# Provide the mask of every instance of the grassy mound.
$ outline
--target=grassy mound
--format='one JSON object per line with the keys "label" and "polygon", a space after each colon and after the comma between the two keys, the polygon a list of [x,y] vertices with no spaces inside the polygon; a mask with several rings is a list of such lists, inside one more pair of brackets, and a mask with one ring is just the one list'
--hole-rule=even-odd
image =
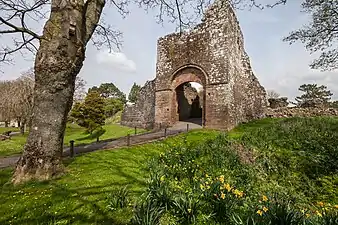
{"label": "grassy mound", "polygon": [[[338,143],[337,138],[338,120],[334,118],[293,118],[289,119],[265,119],[241,125],[229,133],[222,133],[207,130],[195,131],[159,142],[111,151],[100,151],[79,156],[72,161],[65,162],[67,173],[59,179],[44,183],[32,183],[17,187],[6,185],[2,188],[0,196],[0,224],[163,224],[255,224],[299,224],[332,225],[337,224],[338,186],[338,162],[337,153]],[[0,170],[0,184],[4,184],[10,179],[11,169]],[[282,223],[282,219],[292,221],[289,223]]]}
{"label": "grassy mound", "polygon": [[[134,224],[143,224],[142,221],[153,221],[149,224],[215,224],[227,224],[231,225],[244,224],[313,224],[317,225],[328,224],[332,225],[338,223],[338,148],[337,136],[338,120],[330,118],[294,118],[283,120],[262,120],[243,125],[237,128],[229,134],[222,134],[215,138],[198,145],[193,144],[189,145],[183,142],[168,147],[168,150],[152,161],[150,165],[150,181],[146,192],[134,215]],[[155,212],[155,216],[149,217],[150,212]]]}

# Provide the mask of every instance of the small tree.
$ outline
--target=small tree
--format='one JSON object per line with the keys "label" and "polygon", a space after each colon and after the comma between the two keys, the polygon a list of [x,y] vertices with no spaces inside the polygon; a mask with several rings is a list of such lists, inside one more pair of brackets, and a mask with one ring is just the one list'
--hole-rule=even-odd
{"label": "small tree", "polygon": [[135,81],[132,87],[128,96],[129,103],[130,102],[136,103],[135,102],[137,101],[137,97],[139,92],[141,88],[141,86],[136,84]]}
{"label": "small tree", "polygon": [[83,103],[77,102],[74,106],[71,113],[71,117],[75,119],[77,124],[83,127],[87,128],[88,132],[92,133],[94,130],[100,127],[105,124],[104,105],[104,99],[102,98],[98,92],[90,91],[87,95]]}
{"label": "small tree", "polygon": [[332,95],[333,95],[330,90],[327,90],[327,87],[323,85],[319,86],[316,84],[304,84],[299,87],[299,91],[301,91],[305,93],[295,99],[297,102],[298,106],[303,107],[311,107],[320,105],[323,106],[328,105],[329,100],[330,100]]}
{"label": "small tree", "polygon": [[119,99],[111,98],[107,98],[109,99],[105,99],[105,107],[104,105],[105,116],[108,117],[114,116],[116,113],[122,110],[123,110],[124,103]]}
{"label": "small tree", "polygon": [[267,90],[267,98],[269,99],[274,98],[275,99],[280,97],[280,94],[273,90]]}

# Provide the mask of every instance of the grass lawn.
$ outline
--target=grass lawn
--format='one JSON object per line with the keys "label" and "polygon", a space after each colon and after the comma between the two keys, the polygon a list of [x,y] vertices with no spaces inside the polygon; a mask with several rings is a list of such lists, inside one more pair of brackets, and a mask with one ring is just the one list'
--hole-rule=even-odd
{"label": "grass lawn", "polygon": [[12,132],[16,131],[19,131],[19,128],[15,127],[0,127],[0,134],[1,134],[7,131],[14,131]]}
{"label": "grass lawn", "polygon": [[[85,129],[75,124],[67,124],[64,141],[64,145],[68,147],[70,139],[75,141],[75,145],[79,144],[95,142],[97,137],[100,136],[99,139],[102,140],[120,137],[125,136],[128,134],[134,134],[134,128],[125,127],[115,124],[111,124],[103,126],[104,132],[95,132],[91,135],[86,133]],[[11,140],[1,141],[0,144],[0,156],[8,156],[16,154],[20,154],[26,141],[27,134],[23,135],[12,136]],[[18,128],[0,128],[0,134],[8,130],[18,130]],[[144,132],[143,128],[136,131],[139,133]]]}
{"label": "grass lawn", "polygon": [[[72,161],[65,162],[67,174],[60,178],[49,182],[41,183],[31,183],[24,186],[14,188],[10,185],[4,185],[10,178],[13,169],[0,170],[0,186],[3,186],[0,195],[0,224],[18,224],[22,225],[27,224],[126,224],[131,216],[131,209],[112,211],[107,208],[107,195],[115,188],[128,185],[133,197],[138,197],[146,186],[147,170],[147,161],[152,157],[164,151],[166,144],[174,144],[182,141],[182,134],[180,136],[169,138],[164,141],[127,148],[99,151],[79,156]],[[187,136],[187,141],[196,143],[216,136],[218,132],[212,131],[192,131]]]}
{"label": "grass lawn", "polygon": [[[0,193],[0,224],[119,224],[127,225],[132,215],[132,206],[114,210],[109,208],[109,195],[112,191],[127,185],[134,204],[150,185],[147,181],[153,171],[160,171],[159,176],[153,176],[152,181],[156,181],[161,184],[167,184],[172,196],[193,194],[196,189],[200,190],[200,185],[195,185],[195,178],[199,182],[209,175],[210,181],[223,174],[225,180],[245,192],[247,205],[251,207],[256,197],[262,194],[277,193],[292,197],[298,202],[297,207],[306,207],[321,201],[334,205],[338,204],[338,118],[321,117],[323,118],[314,118],[266,119],[254,121],[239,126],[231,131],[227,135],[219,136],[219,132],[210,130],[197,130],[161,141],[133,147],[99,151],[81,155],[72,160],[65,161],[65,174],[59,178],[48,182],[32,182],[21,186],[15,187],[7,183],[11,177],[12,169],[0,170],[0,186],[3,186]],[[76,136],[79,132],[72,127],[67,133],[79,139],[86,136]],[[190,175],[197,164],[199,169],[194,170],[193,179],[185,179],[185,175]],[[181,177],[181,181],[174,179],[175,175]],[[165,178],[161,181],[164,170]],[[200,212],[206,209],[200,207]],[[170,208],[172,214],[176,212]]]}

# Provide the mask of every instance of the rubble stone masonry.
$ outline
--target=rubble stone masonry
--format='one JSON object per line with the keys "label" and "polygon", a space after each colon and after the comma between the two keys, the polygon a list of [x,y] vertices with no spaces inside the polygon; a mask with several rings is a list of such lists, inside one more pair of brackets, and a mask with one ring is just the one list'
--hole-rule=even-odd
{"label": "rubble stone masonry", "polygon": [[[265,89],[260,84],[252,71],[249,58],[244,49],[243,36],[237,19],[233,9],[226,1],[218,0],[206,12],[200,24],[188,32],[170,34],[158,40],[157,49],[156,77],[154,81],[154,89],[147,88],[154,93],[148,93],[150,99],[140,98],[133,109],[127,107],[122,117],[122,124],[137,125],[144,127],[143,123],[149,127],[170,126],[178,121],[178,104],[176,90],[182,84],[189,82],[196,82],[203,85],[202,112],[203,127],[229,130],[241,122],[245,122],[254,119],[264,117],[264,110],[267,104]],[[150,115],[155,115],[151,119]]]}

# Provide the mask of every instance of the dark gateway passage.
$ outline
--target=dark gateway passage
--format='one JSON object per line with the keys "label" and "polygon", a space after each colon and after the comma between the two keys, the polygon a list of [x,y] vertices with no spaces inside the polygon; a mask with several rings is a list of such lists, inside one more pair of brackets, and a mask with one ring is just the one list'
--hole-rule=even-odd
{"label": "dark gateway passage", "polygon": [[180,121],[193,121],[199,124],[203,123],[202,122],[202,102],[198,92],[188,83],[184,83],[176,88],[177,109],[178,119]]}

